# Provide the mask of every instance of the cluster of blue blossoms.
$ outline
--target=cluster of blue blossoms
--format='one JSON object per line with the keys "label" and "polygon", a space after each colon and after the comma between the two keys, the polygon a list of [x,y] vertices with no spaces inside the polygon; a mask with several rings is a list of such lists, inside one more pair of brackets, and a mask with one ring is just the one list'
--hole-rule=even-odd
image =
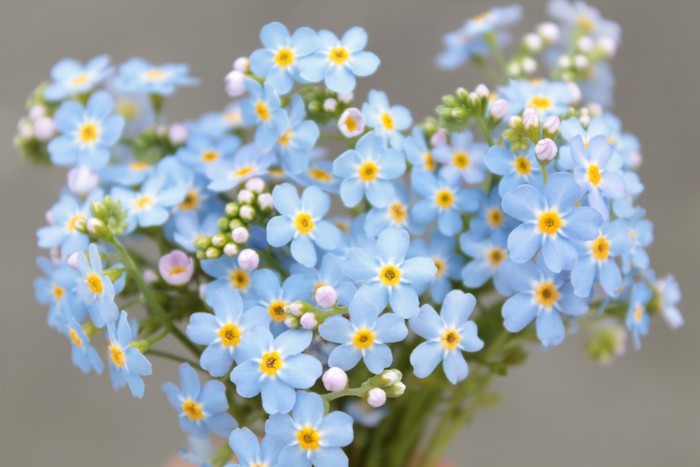
{"label": "cluster of blue blossoms", "polygon": [[[508,40],[507,27],[521,18],[520,6],[494,8],[447,35],[438,65],[454,69],[470,59],[505,78],[493,91],[483,84],[445,97],[436,118],[416,123],[407,107],[391,104],[386,92],[372,89],[363,105],[354,105],[356,78],[373,74],[381,62],[366,49],[367,33],[356,26],[341,36],[304,27],[292,32],[276,21],[261,28],[261,48],[235,62],[225,84],[234,101],[224,109],[187,122],[168,123],[163,113],[164,100],[179,88],[197,84],[184,64],[155,65],[136,57],[115,68],[105,55],[85,63],[62,59],[30,100],[29,116],[20,122],[17,145],[26,154],[69,169],[67,184],[38,233],[38,244],[50,254],[37,262],[44,275],[35,282],[37,301],[49,307],[48,324],[69,338],[73,363],[84,372],[102,373],[106,359],[114,388],[127,386],[135,397],[142,397],[151,356],[180,360],[179,385],[168,383],[162,387],[192,445],[181,456],[196,465],[330,467],[349,465],[345,448],[353,442],[354,425],[372,427],[386,417],[386,399],[407,397],[419,379],[464,383],[472,365],[496,366],[491,359],[522,343],[536,341],[550,348],[581,328],[595,331],[590,354],[602,362],[620,353],[628,332],[638,349],[654,314],[662,314],[673,328],[682,325],[679,288],[672,276],[657,280],[646,251],[653,239],[652,225],[637,201],[644,188],[635,172],[641,162],[638,142],[607,109],[612,81],[606,69],[620,39],[619,28],[586,4],[553,0],[549,11],[559,24],[546,22],[524,37],[513,60],[503,60],[500,49]],[[168,336],[178,339],[192,356],[183,357],[160,350],[156,344]],[[534,78],[539,53],[551,72],[550,79]],[[215,452],[209,441],[210,434],[229,438],[229,444]],[[106,338],[106,352],[96,350],[93,339]],[[496,57],[496,70],[485,59]]]}

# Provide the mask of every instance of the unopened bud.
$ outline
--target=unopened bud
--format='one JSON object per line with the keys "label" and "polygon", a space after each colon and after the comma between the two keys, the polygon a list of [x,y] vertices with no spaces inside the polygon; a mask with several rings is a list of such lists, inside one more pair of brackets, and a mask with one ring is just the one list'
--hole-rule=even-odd
{"label": "unopened bud", "polygon": [[235,217],[238,215],[240,207],[237,203],[227,203],[225,207],[225,212],[227,216],[231,217]]}
{"label": "unopened bud", "polygon": [[83,253],[79,252],[73,252],[73,253],[69,255],[66,261],[69,267],[73,268],[74,269],[78,269],[78,257]]}
{"label": "unopened bud", "polygon": [[406,388],[405,384],[402,382],[397,382],[397,383],[387,388],[386,389],[385,391],[388,397],[392,397],[393,398],[402,396],[405,392]]}
{"label": "unopened bud", "polygon": [[155,283],[158,279],[157,275],[153,269],[148,268],[144,270],[142,276],[144,280],[145,283],[150,285],[151,284]]}
{"label": "unopened bud", "polygon": [[589,115],[581,115],[579,119],[580,123],[585,127],[589,127],[587,126],[589,125],[591,120]]}
{"label": "unopened bud", "polygon": [[611,58],[615,56],[617,49],[617,42],[613,39],[609,37],[601,37],[597,42],[597,47],[601,52],[605,58]]}
{"label": "unopened bud", "polygon": [[495,101],[491,102],[490,107],[490,113],[493,118],[497,120],[501,120],[507,114],[508,108],[508,102],[504,99],[496,99]]}
{"label": "unopened bud", "polygon": [[315,293],[314,298],[318,305],[323,308],[330,308],[336,305],[338,299],[338,295],[336,289],[332,286],[326,285],[318,288]]}
{"label": "unopened bud", "polygon": [[235,70],[244,73],[248,72],[249,68],[249,59],[246,57],[238,57],[233,63],[233,70]]}
{"label": "unopened bud", "polygon": [[244,73],[237,70],[233,70],[227,74],[225,78],[225,87],[228,94],[232,97],[239,97],[243,95],[246,91],[245,84],[244,86],[245,77]]}
{"label": "unopened bud", "polygon": [[545,22],[538,25],[537,29],[537,33],[544,41],[548,43],[552,43],[558,41],[560,33],[559,27],[555,23],[549,22]]}
{"label": "unopened bud", "polygon": [[378,408],[382,406],[386,403],[387,393],[383,390],[379,388],[374,388],[369,391],[367,398],[367,403],[374,408]]}
{"label": "unopened bud", "polygon": [[255,197],[253,193],[249,190],[243,189],[238,193],[237,198],[238,202],[244,204],[251,204]]}
{"label": "unopened bud", "polygon": [[255,177],[248,180],[245,185],[245,188],[251,192],[258,194],[262,192],[265,188],[265,184],[264,180],[258,177]]}
{"label": "unopened bud", "polygon": [[238,247],[236,244],[232,243],[228,243],[224,246],[223,251],[224,255],[228,257],[233,257],[237,255],[238,253]]}
{"label": "unopened bud", "polygon": [[588,67],[590,63],[589,59],[584,55],[580,55],[580,54],[575,56],[574,60],[574,64],[577,69],[582,70]]}
{"label": "unopened bud", "polygon": [[250,236],[249,230],[244,227],[236,227],[232,232],[232,238],[234,242],[239,244],[243,244],[247,242]]}
{"label": "unopened bud", "polygon": [[300,319],[300,323],[303,328],[309,330],[314,330],[318,326],[318,322],[317,318],[315,314],[310,312],[307,312],[302,315]]}
{"label": "unopened bud", "polygon": [[526,129],[530,129],[535,128],[539,128],[540,123],[539,122],[539,118],[536,111],[532,107],[527,107],[523,113],[523,123]]}
{"label": "unopened bud", "polygon": [[542,37],[539,35],[534,33],[530,33],[525,35],[523,39],[523,43],[528,50],[532,52],[539,52],[542,47]]}
{"label": "unopened bud", "polygon": [[333,112],[336,110],[338,103],[335,99],[331,98],[327,98],[323,103],[323,107],[325,111],[329,112]]}
{"label": "unopened bud", "polygon": [[263,193],[259,195],[257,199],[257,203],[261,210],[265,211],[270,210],[273,206],[274,204],[272,196],[270,193]]}
{"label": "unopened bud", "polygon": [[556,143],[552,139],[546,138],[541,140],[536,144],[535,148],[535,152],[538,159],[544,161],[551,161],[556,157],[558,150]]}
{"label": "unopened bud", "polygon": [[257,252],[251,249],[243,249],[238,256],[238,264],[240,268],[248,272],[253,270],[257,268],[259,264],[259,256]]}
{"label": "unopened bud", "polygon": [[220,249],[213,246],[207,248],[205,254],[206,258],[209,259],[216,259],[220,257],[222,253]]}
{"label": "unopened bud", "polygon": [[185,143],[187,139],[188,133],[187,127],[181,123],[173,123],[168,130],[168,138],[171,143],[176,146],[180,145]]}
{"label": "unopened bud", "polygon": [[86,228],[87,232],[96,237],[101,237],[107,232],[104,223],[100,220],[96,218],[89,218],[86,223]]}
{"label": "unopened bud", "polygon": [[518,63],[514,62],[512,62],[508,65],[507,70],[507,72],[509,76],[516,76],[520,75],[522,70],[521,69]]}
{"label": "unopened bud", "polygon": [[483,98],[484,97],[488,98],[490,94],[490,92],[488,88],[485,84],[478,84],[474,91],[478,96]]}
{"label": "unopened bud", "polygon": [[49,117],[44,116],[39,118],[34,121],[34,125],[33,127],[36,138],[40,141],[46,142],[51,139],[56,135],[56,128],[53,119]]}
{"label": "unopened bud", "polygon": [[554,136],[558,134],[560,130],[560,120],[556,115],[551,115],[545,119],[542,126],[545,133],[549,136]]}
{"label": "unopened bud", "polygon": [[222,248],[228,241],[228,239],[226,235],[222,233],[220,233],[215,235],[211,237],[211,242],[214,246],[218,248]]}
{"label": "unopened bud", "polygon": [[351,102],[354,98],[354,94],[351,92],[346,92],[348,93],[344,93],[338,94],[338,99],[342,102],[347,104]]}
{"label": "unopened bud", "polygon": [[297,317],[301,315],[301,313],[303,305],[301,302],[294,302],[287,306],[285,311],[289,314]]}
{"label": "unopened bud", "polygon": [[254,218],[256,214],[255,210],[252,206],[246,205],[245,205],[240,208],[239,216],[245,221],[252,221]]}
{"label": "unopened bud", "polygon": [[99,185],[100,180],[98,175],[94,173],[86,166],[76,166],[69,171],[67,175],[67,184],[70,191],[79,195],[86,195]]}
{"label": "unopened bud", "polygon": [[381,374],[382,381],[386,384],[383,386],[388,387],[392,386],[398,382],[402,379],[402,374],[399,370],[392,369],[386,370]]}
{"label": "unopened bud", "polygon": [[521,65],[524,73],[527,74],[531,74],[535,72],[537,68],[537,63],[533,58],[529,57],[525,57],[522,61]]}
{"label": "unopened bud", "polygon": [[439,128],[438,131],[431,136],[430,142],[433,147],[436,147],[447,143],[447,133],[445,129],[443,128]]}
{"label": "unopened bud", "polygon": [[593,39],[588,36],[584,36],[579,38],[577,42],[577,46],[578,50],[586,54],[592,51],[595,45]]}
{"label": "unopened bud", "polygon": [[46,107],[42,105],[33,105],[30,109],[28,113],[29,118],[32,120],[36,120],[45,116],[46,116]]}
{"label": "unopened bud", "polygon": [[331,367],[323,374],[322,379],[323,384],[327,391],[332,392],[338,392],[343,391],[347,387],[348,383],[348,378],[347,373],[340,368],[336,367]]}

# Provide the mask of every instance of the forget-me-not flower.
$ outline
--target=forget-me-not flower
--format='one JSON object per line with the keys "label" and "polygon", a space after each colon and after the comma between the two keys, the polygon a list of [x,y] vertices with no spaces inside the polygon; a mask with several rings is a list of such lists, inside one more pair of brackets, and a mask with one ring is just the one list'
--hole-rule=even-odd
{"label": "forget-me-not flower", "polygon": [[310,154],[313,149],[320,134],[318,126],[313,120],[304,120],[305,112],[305,106],[303,98],[299,95],[294,95],[289,106],[288,115],[288,127],[283,135],[277,139],[277,149],[282,165],[292,173],[298,174],[308,169],[309,164]]}
{"label": "forget-me-not flower", "polygon": [[489,150],[485,160],[485,164],[492,173],[502,176],[499,186],[499,193],[502,195],[515,188],[520,185],[529,184],[539,188],[543,186],[541,172],[541,168],[537,160],[532,146],[525,152],[514,153],[508,149],[498,146],[492,146]]}
{"label": "forget-me-not flower", "polygon": [[640,282],[633,285],[628,311],[626,318],[626,325],[632,334],[634,345],[638,351],[641,347],[641,337],[648,335],[650,321],[650,317],[646,307],[654,295],[645,282]]}
{"label": "forget-me-not flower", "polygon": [[168,64],[154,65],[140,58],[135,57],[122,64],[118,71],[117,82],[120,87],[129,92],[136,93],[144,93],[165,96],[172,95],[178,87],[187,86],[192,86],[198,83],[197,79],[189,76],[189,67],[185,64]]}
{"label": "forget-me-not flower", "polygon": [[47,101],[57,101],[70,96],[76,96],[89,92],[108,77],[111,73],[110,60],[107,55],[101,55],[92,59],[84,65],[74,59],[68,58],[61,60],[52,67],[51,74],[52,81],[44,90],[44,96]]}
{"label": "forget-me-not flower", "polygon": [[89,339],[85,334],[81,326],[76,320],[67,301],[63,300],[59,305],[60,311],[60,318],[63,319],[62,332],[71,340],[71,357],[73,364],[77,367],[84,373],[88,373],[93,369],[100,375],[105,367],[97,352],[90,343]]}
{"label": "forget-me-not flower", "polygon": [[110,323],[116,320],[118,316],[118,309],[114,301],[115,295],[115,290],[113,282],[108,276],[103,274],[103,266],[97,246],[95,243],[89,245],[89,258],[83,253],[79,254],[77,258],[77,262],[81,277],[77,284],[77,291],[82,300],[87,304],[91,319],[94,325],[98,327],[104,327],[105,323]]}
{"label": "forget-me-not flower", "polygon": [[166,178],[161,175],[154,175],[145,181],[138,192],[131,191],[120,187],[113,187],[112,194],[116,200],[120,200],[127,213],[128,232],[132,231],[137,227],[150,227],[164,224],[170,215],[170,209],[182,201],[187,194],[182,185],[168,186]]}
{"label": "forget-me-not flower", "polygon": [[260,440],[252,431],[245,427],[236,429],[229,435],[229,444],[238,461],[237,463],[227,465],[226,467],[274,467],[278,465],[277,461],[280,451],[284,446],[281,441],[268,436]]}
{"label": "forget-me-not flower", "polygon": [[280,98],[273,86],[267,83],[262,85],[258,82],[252,79],[246,79],[245,85],[250,97],[241,102],[241,107],[244,123],[257,126],[255,133],[255,143],[261,147],[266,149],[272,147],[278,139],[284,135],[288,128],[289,124],[287,112],[282,108]]}
{"label": "forget-me-not flower", "polygon": [[118,322],[111,322],[107,324],[108,338],[107,356],[108,355],[111,380],[114,388],[118,389],[127,384],[133,396],[139,398],[143,396],[145,386],[141,376],[152,375],[152,365],[139,350],[130,345],[136,335],[128,321],[126,312],[122,310]]}
{"label": "forget-me-not flower", "polygon": [[450,144],[443,144],[436,147],[433,152],[434,159],[443,165],[439,173],[444,179],[454,182],[461,179],[470,184],[474,184],[481,183],[484,178],[484,159],[488,150],[488,146],[483,143],[478,143],[474,142],[472,132],[468,131],[451,133]]}
{"label": "forget-me-not flower", "polygon": [[386,141],[390,143],[392,147],[401,148],[404,137],[401,132],[408,129],[412,123],[412,117],[409,110],[405,107],[400,105],[391,106],[385,92],[376,90],[371,90],[368,95],[368,101],[362,105],[362,112],[366,119],[367,125],[374,129],[375,134],[382,137]]}
{"label": "forget-me-not flower", "polygon": [[273,153],[263,149],[255,143],[250,143],[240,148],[234,156],[232,161],[220,161],[206,167],[206,174],[210,181],[208,188],[213,191],[218,192],[226,191],[234,188],[248,179],[265,174],[268,168],[272,163],[274,159]]}

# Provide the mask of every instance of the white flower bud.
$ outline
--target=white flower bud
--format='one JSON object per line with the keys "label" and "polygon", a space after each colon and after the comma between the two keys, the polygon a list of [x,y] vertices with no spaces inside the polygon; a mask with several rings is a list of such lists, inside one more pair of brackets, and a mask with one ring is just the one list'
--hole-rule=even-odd
{"label": "white flower bud", "polygon": [[523,112],[523,123],[526,128],[539,128],[540,122],[536,111],[532,107],[527,107]]}
{"label": "white flower bud", "polygon": [[497,99],[490,103],[490,113],[493,118],[499,120],[505,117],[507,113],[508,109],[508,102],[504,99]]}
{"label": "white flower bud", "polygon": [[555,115],[551,115],[544,120],[543,125],[543,129],[550,134],[555,135],[560,131],[560,119]]}
{"label": "white flower bud", "polygon": [[447,134],[445,129],[443,128],[439,128],[438,131],[431,136],[430,142],[433,147],[436,147],[446,143],[447,141]]}
{"label": "white flower bud", "polygon": [[251,221],[255,216],[255,211],[252,207],[248,205],[245,205],[241,207],[239,211],[239,215],[243,220],[247,221]]}
{"label": "white flower bud", "polygon": [[515,128],[517,125],[520,120],[521,122],[521,117],[515,116],[511,116],[508,121],[509,126]]}
{"label": "white flower bud", "polygon": [[298,326],[295,320],[291,317],[287,316],[284,320],[283,322],[286,327],[292,329],[297,328]]}
{"label": "white flower bud", "polygon": [[142,276],[145,282],[150,285],[154,283],[158,280],[158,276],[153,269],[148,268],[144,270]]}
{"label": "white flower bud", "polygon": [[558,41],[560,35],[560,31],[558,26],[554,23],[550,22],[544,22],[539,24],[536,30],[538,35],[547,43],[552,43]]}
{"label": "white flower bud", "polygon": [[237,255],[238,253],[238,248],[236,244],[232,243],[228,243],[224,246],[223,251],[224,255],[228,257],[233,257]]}
{"label": "white flower bud", "polygon": [[166,135],[168,131],[168,129],[166,125],[162,124],[156,127],[156,134],[161,137]]}
{"label": "white flower bud", "polygon": [[78,257],[83,253],[79,252],[73,252],[73,253],[69,255],[66,261],[66,262],[70,267],[74,269],[78,269]]}
{"label": "white flower bud", "polygon": [[397,371],[393,370],[385,370],[382,374],[382,379],[387,387],[395,385],[401,378],[401,376]]}
{"label": "white flower bud", "polygon": [[543,44],[542,42],[542,38],[540,35],[533,33],[529,33],[524,36],[523,41],[524,45],[532,52],[539,52],[541,49]]}
{"label": "white flower bud", "polygon": [[328,98],[324,101],[323,106],[324,110],[328,112],[332,112],[336,110],[338,103],[335,99],[331,98]]}
{"label": "white flower bud", "polygon": [[551,161],[556,157],[558,150],[556,143],[552,139],[546,138],[541,140],[536,144],[535,149],[535,154],[539,160],[547,161]]}
{"label": "white flower bud", "polygon": [[238,256],[238,264],[240,268],[244,270],[249,272],[257,268],[259,264],[259,256],[257,252],[251,249],[243,249]]}
{"label": "white flower bud", "polygon": [[233,70],[239,71],[240,72],[245,73],[248,71],[249,67],[249,59],[246,57],[238,57],[233,63]]}
{"label": "white flower bud", "polygon": [[104,232],[104,227],[105,229],[104,223],[100,220],[92,217],[87,220],[86,224],[86,228],[88,232],[92,235],[99,235],[100,232]]}
{"label": "white flower bud", "polygon": [[243,244],[247,242],[250,236],[248,229],[244,227],[236,227],[232,232],[232,238],[234,242],[239,244]]}
{"label": "white flower bud", "polygon": [[94,173],[86,166],[76,166],[69,171],[67,175],[67,183],[69,190],[73,193],[80,195],[86,195],[99,185],[100,180],[98,175]]}
{"label": "white flower bud", "polygon": [[473,105],[475,105],[479,103],[481,99],[481,97],[475,92],[470,92],[468,96],[468,101]]}
{"label": "white flower bud", "polygon": [[33,126],[28,119],[23,119],[18,122],[18,126],[17,128],[20,136],[24,139],[29,139],[33,137],[34,133]]}
{"label": "white flower bud", "polygon": [[174,145],[180,145],[185,143],[187,139],[188,133],[187,127],[181,123],[173,123],[170,127],[168,131],[168,138],[170,142]]}
{"label": "white flower bud", "polygon": [[49,140],[53,138],[56,134],[56,128],[53,119],[49,117],[40,117],[34,121],[34,128],[33,126],[34,133],[37,139],[44,142]]}
{"label": "white flower bud", "polygon": [[244,189],[238,193],[237,198],[238,202],[244,204],[250,204],[254,199],[254,195],[251,191]]}
{"label": "white flower bud", "polygon": [[507,70],[507,72],[509,76],[517,76],[521,74],[521,69],[518,63],[514,62],[512,62],[508,65]]}
{"label": "white flower bud", "polygon": [[329,308],[333,307],[337,303],[338,297],[337,291],[334,287],[329,285],[325,285],[317,289],[314,296],[315,300],[320,307],[325,308]]}
{"label": "white flower bud", "polygon": [[588,36],[582,36],[577,42],[577,44],[578,50],[584,53],[590,53],[593,49],[595,45],[595,44],[592,38]]}
{"label": "white flower bud", "polygon": [[598,116],[602,115],[603,111],[603,109],[601,105],[596,103],[590,103],[589,106],[590,114],[594,116]]}
{"label": "white flower bud", "polygon": [[378,408],[382,406],[386,403],[387,396],[385,391],[380,388],[374,388],[369,391],[367,398],[367,403],[374,408]]}
{"label": "white flower bud", "polygon": [[585,128],[586,126],[587,128],[591,121],[590,116],[586,115],[582,115],[579,119],[580,122]]}
{"label": "white flower bud", "polygon": [[265,186],[264,180],[258,177],[254,177],[247,181],[245,185],[246,189],[254,193],[260,193],[264,190]]}
{"label": "white flower bud", "polygon": [[392,397],[398,397],[402,396],[405,392],[406,388],[405,384],[402,382],[398,382],[391,387]]}
{"label": "white flower bud", "polygon": [[302,303],[298,302],[294,302],[292,303],[286,307],[286,311],[287,313],[297,317],[301,315]]}
{"label": "white flower bud", "polygon": [[346,137],[350,138],[362,134],[365,128],[365,117],[359,109],[352,107],[345,110],[341,115],[338,121],[338,127],[340,132]]}
{"label": "white flower bud", "polygon": [[327,391],[332,392],[338,392],[343,391],[347,387],[348,383],[348,378],[347,373],[340,368],[336,367],[331,367],[323,374],[322,379],[323,384]]}
{"label": "white flower bud", "polygon": [[351,102],[354,98],[354,94],[351,92],[346,92],[348,93],[344,93],[338,94],[338,99],[342,102],[347,104]]}
{"label": "white flower bud", "polygon": [[485,84],[481,83],[481,84],[477,85],[474,91],[478,96],[483,98],[484,97],[488,98],[490,94],[490,92],[488,88]]}
{"label": "white flower bud", "polygon": [[244,84],[245,76],[243,72],[237,70],[233,70],[227,74],[225,78],[226,90],[228,94],[232,97],[239,97],[245,94],[246,90]]}
{"label": "white flower bud", "polygon": [[42,105],[35,105],[30,108],[30,109],[28,113],[29,118],[32,120],[36,120],[42,117],[46,116],[46,107]]}
{"label": "white flower bud", "polygon": [[314,313],[308,312],[302,315],[300,319],[300,323],[303,328],[309,330],[315,329],[318,325],[318,321]]}
{"label": "white flower bud", "polygon": [[272,208],[274,204],[272,196],[270,193],[263,193],[258,196],[257,201],[259,207],[263,210],[267,210]]}
{"label": "white flower bud", "polygon": [[572,98],[573,103],[580,101],[582,97],[582,94],[580,88],[576,83],[572,82],[566,82],[565,85],[569,90],[571,94]]}
{"label": "white flower bud", "polygon": [[611,58],[615,56],[617,50],[618,44],[613,38],[609,37],[603,37],[598,40],[596,46],[602,53],[606,58]]}
{"label": "white flower bud", "polygon": [[572,64],[572,61],[570,56],[566,55],[561,55],[558,60],[558,64],[560,68],[570,68]]}
{"label": "white flower bud", "polygon": [[537,61],[530,57],[525,57],[522,61],[521,65],[523,70],[525,74],[531,74],[535,72],[537,68]]}
{"label": "white flower bud", "polygon": [[641,165],[643,161],[643,157],[641,153],[637,151],[635,151],[629,154],[630,168],[633,170],[638,170]]}
{"label": "white flower bud", "polygon": [[574,59],[574,64],[577,69],[581,70],[585,69],[589,66],[590,62],[586,56],[578,54]]}

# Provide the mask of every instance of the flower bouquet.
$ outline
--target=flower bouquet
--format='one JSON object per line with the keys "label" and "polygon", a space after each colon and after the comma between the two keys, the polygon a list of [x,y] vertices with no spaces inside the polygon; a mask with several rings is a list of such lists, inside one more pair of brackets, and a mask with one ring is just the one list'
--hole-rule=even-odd
{"label": "flower bouquet", "polygon": [[44,275],[35,281],[37,301],[48,307],[48,325],[68,337],[73,363],[84,373],[108,370],[115,390],[125,386],[138,399],[144,394],[144,380],[158,359],[179,361],[179,381],[161,387],[190,443],[180,456],[195,465],[260,467],[435,466],[454,437],[477,409],[499,402],[489,384],[526,360],[529,348],[556,346],[574,331],[588,333],[586,350],[595,361],[608,362],[625,350],[628,334],[637,349],[654,316],[661,315],[675,328],[682,324],[679,287],[673,278],[656,279],[645,250],[652,241],[652,225],[636,201],[644,186],[635,172],[641,162],[638,142],[609,111],[613,82],[609,63],[620,41],[619,27],[582,2],[552,1],[548,9],[556,22],[543,22],[521,39],[510,59],[504,56],[508,28],[522,16],[520,6],[493,8],[446,35],[437,66],[453,69],[469,61],[495,80],[444,96],[434,116],[416,122],[407,107],[391,104],[387,93],[375,89],[359,100],[353,93],[357,78],[374,74],[380,63],[359,26],[341,34],[304,27],[291,31],[276,21],[262,27],[260,48],[234,62],[225,87],[234,100],[223,109],[186,122],[169,122],[164,112],[166,100],[180,88],[197,84],[184,64],[155,65],[136,57],[114,68],[105,55],[86,63],[62,59],[28,99],[28,115],[19,122],[16,146],[28,160],[69,168],[66,185],[38,233],[38,245],[49,252],[37,262]]}

